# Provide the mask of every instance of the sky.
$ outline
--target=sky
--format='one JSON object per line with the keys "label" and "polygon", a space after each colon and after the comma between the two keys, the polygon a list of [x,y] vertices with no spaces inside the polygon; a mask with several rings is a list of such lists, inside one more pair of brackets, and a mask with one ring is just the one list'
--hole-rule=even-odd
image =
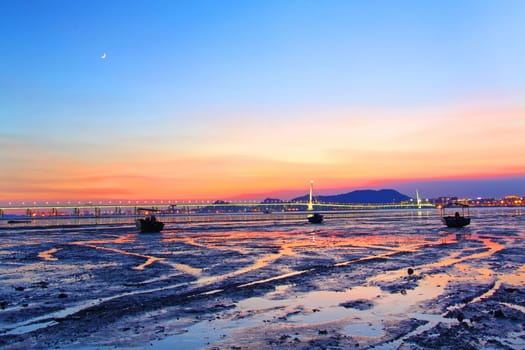
{"label": "sky", "polygon": [[318,194],[343,193],[358,189],[392,188],[413,196],[417,188],[422,196],[499,197],[525,194],[525,0],[378,0],[368,1],[254,0],[250,1],[212,0],[2,0],[0,6],[0,201],[143,199],[181,200],[279,197],[285,199],[306,193],[311,179]]}

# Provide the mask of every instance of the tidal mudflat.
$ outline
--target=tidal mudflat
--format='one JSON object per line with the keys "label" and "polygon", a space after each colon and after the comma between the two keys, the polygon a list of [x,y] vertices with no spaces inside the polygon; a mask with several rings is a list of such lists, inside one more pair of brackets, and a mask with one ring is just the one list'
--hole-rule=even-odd
{"label": "tidal mudflat", "polygon": [[525,214],[522,208],[471,209],[472,225],[462,229],[443,228],[436,211],[363,211],[328,218],[323,225],[312,225],[303,220],[269,220],[258,222],[220,222],[169,224],[161,234],[139,234],[130,224],[21,228],[0,225],[0,349],[50,348],[73,349],[361,349],[426,349],[430,348],[479,349],[525,349]]}

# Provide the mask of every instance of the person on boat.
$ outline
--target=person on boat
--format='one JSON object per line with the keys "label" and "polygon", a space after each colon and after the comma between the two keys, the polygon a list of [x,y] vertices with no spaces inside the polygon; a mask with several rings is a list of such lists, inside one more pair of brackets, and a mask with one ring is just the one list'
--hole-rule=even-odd
{"label": "person on boat", "polygon": [[460,220],[460,213],[458,212],[455,213],[455,218],[456,222],[459,222]]}

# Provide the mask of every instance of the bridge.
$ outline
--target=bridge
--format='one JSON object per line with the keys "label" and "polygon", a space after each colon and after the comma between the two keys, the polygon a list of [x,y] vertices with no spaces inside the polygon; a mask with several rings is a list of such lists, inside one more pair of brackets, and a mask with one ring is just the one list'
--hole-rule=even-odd
{"label": "bridge", "polygon": [[171,202],[161,201],[136,201],[114,202],[110,201],[104,202],[100,201],[96,203],[47,202],[40,204],[34,202],[30,204],[20,203],[11,203],[0,207],[0,218],[8,214],[35,218],[42,217],[48,217],[67,216],[72,217],[135,216],[146,214],[150,212],[156,212],[161,215],[166,214],[224,213],[245,212],[268,212],[277,211],[281,212],[308,211],[316,210],[321,211],[359,210],[390,209],[409,209],[436,208],[433,204],[420,202],[372,204],[319,203],[307,201],[283,201],[269,202],[247,201],[233,201],[229,202],[219,201],[175,201]]}
{"label": "bridge", "polygon": [[313,179],[310,184],[308,201],[294,201],[266,200],[262,202],[253,200],[235,201],[163,201],[108,201],[104,203],[103,201],[82,203],[83,202],[72,203],[71,201],[51,203],[47,201],[41,204],[34,202],[27,204],[23,202],[17,204],[10,202],[8,206],[0,206],[0,218],[7,214],[18,215],[24,215],[29,218],[66,216],[71,217],[87,217],[136,216],[150,213],[163,214],[207,214],[256,212],[267,213],[274,211],[280,212],[317,211],[335,211],[393,209],[412,209],[435,208],[434,204],[424,203],[420,198],[416,189],[416,200],[404,203],[360,204],[316,202],[313,195]]}

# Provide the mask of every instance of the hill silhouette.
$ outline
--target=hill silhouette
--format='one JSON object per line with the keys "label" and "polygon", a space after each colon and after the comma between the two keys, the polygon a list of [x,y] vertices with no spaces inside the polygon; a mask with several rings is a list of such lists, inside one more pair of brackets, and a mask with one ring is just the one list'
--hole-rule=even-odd
{"label": "hill silhouette", "polygon": [[[381,190],[356,190],[348,193],[342,194],[322,196],[314,196],[316,202],[344,203],[365,204],[397,203],[405,201],[408,201],[412,198],[392,189],[383,189]],[[293,199],[293,201],[306,201],[309,199],[309,195],[305,195]]]}

